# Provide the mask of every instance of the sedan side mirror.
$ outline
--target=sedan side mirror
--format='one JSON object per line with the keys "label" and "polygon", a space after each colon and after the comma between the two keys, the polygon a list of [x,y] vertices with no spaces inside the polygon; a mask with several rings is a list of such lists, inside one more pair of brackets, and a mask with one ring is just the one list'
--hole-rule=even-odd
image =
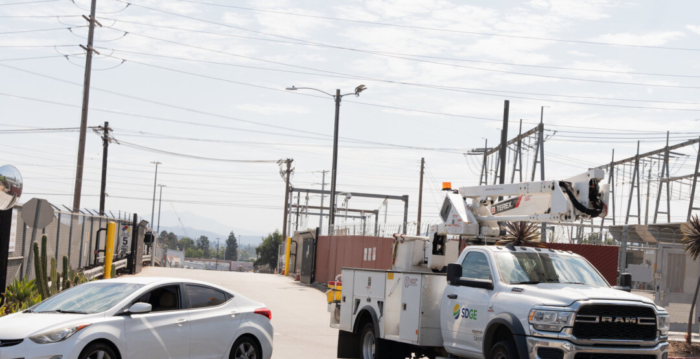
{"label": "sedan side mirror", "polygon": [[143,314],[148,313],[152,311],[152,305],[148,303],[138,302],[139,303],[134,303],[128,310],[127,314]]}

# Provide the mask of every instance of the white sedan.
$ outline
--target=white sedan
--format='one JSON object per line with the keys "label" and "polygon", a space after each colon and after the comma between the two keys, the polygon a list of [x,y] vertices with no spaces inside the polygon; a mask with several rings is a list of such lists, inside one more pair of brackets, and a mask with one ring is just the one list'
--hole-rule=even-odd
{"label": "white sedan", "polygon": [[272,352],[273,330],[271,323],[271,312],[263,305],[221,287],[202,282],[172,278],[129,277],[86,283],[60,293],[25,311],[0,318],[0,358],[51,359],[136,359],[140,358],[205,359],[270,359]]}

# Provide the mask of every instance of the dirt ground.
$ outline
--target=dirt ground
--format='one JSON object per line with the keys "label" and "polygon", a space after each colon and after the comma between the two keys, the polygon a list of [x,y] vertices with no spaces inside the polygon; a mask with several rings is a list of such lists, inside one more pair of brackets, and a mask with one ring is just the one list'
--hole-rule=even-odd
{"label": "dirt ground", "polygon": [[694,343],[690,346],[685,342],[669,341],[670,346],[669,357],[700,357],[700,344]]}

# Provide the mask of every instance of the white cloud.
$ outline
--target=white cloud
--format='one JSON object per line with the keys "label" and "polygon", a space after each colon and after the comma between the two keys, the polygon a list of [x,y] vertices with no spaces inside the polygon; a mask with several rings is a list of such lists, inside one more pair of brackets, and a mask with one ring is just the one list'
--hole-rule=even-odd
{"label": "white cloud", "polygon": [[691,31],[695,33],[700,35],[700,25],[687,25],[686,28]]}
{"label": "white cloud", "polygon": [[568,54],[581,57],[593,57],[594,55],[592,54],[579,51],[575,50],[572,50],[567,52]]}
{"label": "white cloud", "polygon": [[296,106],[272,104],[265,105],[249,104],[245,104],[236,106],[236,108],[244,111],[265,115],[297,114],[304,114],[308,113],[308,109],[304,107],[300,106]]}
{"label": "white cloud", "polygon": [[527,3],[533,8],[541,10],[547,10],[554,15],[560,16],[568,18],[587,20],[599,20],[610,17],[606,10],[616,6],[616,1],[604,0],[590,0],[586,1],[570,0],[533,0]]}
{"label": "white cloud", "polygon": [[241,26],[241,27],[249,25],[251,23],[251,19],[247,16],[238,13],[232,12],[225,12],[222,16],[222,18],[226,24],[234,25],[235,26]]}
{"label": "white cloud", "polygon": [[608,34],[602,35],[592,39],[590,41],[602,42],[606,42],[618,44],[643,45],[646,46],[658,46],[663,45],[673,40],[679,39],[685,35],[683,32],[675,31],[661,31],[657,32],[651,32],[643,34],[626,33]]}

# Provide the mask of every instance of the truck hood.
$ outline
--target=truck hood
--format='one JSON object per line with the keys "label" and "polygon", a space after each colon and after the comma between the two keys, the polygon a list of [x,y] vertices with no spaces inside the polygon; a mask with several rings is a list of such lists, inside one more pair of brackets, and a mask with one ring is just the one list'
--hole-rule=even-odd
{"label": "truck hood", "polygon": [[42,313],[16,313],[0,318],[0,339],[23,339],[33,335],[70,326],[77,325],[86,324],[94,322],[99,315],[68,314],[52,313],[40,314]]}
{"label": "truck hood", "polygon": [[591,286],[574,284],[554,283],[542,283],[534,285],[517,285],[513,288],[523,288],[522,295],[530,298],[533,302],[537,302],[543,305],[560,306],[568,306],[578,301],[593,299],[608,300],[633,301],[642,302],[654,305],[653,301],[647,298],[620,290],[609,288]]}

